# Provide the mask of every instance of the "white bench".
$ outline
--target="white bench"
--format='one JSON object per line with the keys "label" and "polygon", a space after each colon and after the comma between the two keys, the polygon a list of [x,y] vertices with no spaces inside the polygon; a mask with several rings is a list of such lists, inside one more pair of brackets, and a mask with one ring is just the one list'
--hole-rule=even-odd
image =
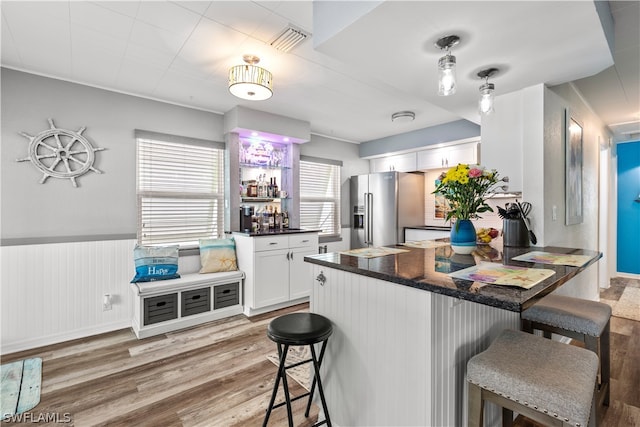
{"label": "white bench", "polygon": [[237,271],[199,274],[199,256],[188,256],[179,258],[179,273],[181,277],[176,279],[148,282],[141,282],[132,284],[134,299],[134,313],[132,323],[132,328],[139,339],[192,326],[211,321],[243,313],[243,286],[244,272]]}

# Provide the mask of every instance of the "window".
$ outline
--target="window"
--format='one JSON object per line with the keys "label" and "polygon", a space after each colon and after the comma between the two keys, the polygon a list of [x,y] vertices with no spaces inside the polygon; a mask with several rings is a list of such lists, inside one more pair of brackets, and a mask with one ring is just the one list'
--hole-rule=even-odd
{"label": "window", "polygon": [[340,199],[341,171],[342,161],[337,161],[301,156],[300,167],[300,228],[321,229],[320,236],[340,236]]}
{"label": "window", "polygon": [[199,238],[216,238],[223,234],[224,222],[224,144],[213,142],[136,130],[137,149],[138,242],[145,245],[179,244],[183,247],[197,246]]}

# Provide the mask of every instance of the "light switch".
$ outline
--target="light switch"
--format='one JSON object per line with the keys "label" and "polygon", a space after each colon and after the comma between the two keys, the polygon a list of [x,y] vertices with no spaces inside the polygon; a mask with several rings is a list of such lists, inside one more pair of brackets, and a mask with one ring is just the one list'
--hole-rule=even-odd
{"label": "light switch", "polygon": [[557,207],[558,206],[554,205],[552,207],[552,220],[555,221],[557,220]]}

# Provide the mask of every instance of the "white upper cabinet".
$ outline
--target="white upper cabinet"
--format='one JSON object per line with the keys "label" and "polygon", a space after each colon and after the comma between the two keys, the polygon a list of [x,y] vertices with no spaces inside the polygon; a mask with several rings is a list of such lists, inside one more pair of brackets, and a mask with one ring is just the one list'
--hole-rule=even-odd
{"label": "white upper cabinet", "polygon": [[417,170],[416,157],[417,159],[416,152],[410,152],[412,153],[401,154],[380,158],[370,159],[370,169],[371,173],[391,171],[406,172],[414,172]]}
{"label": "white upper cabinet", "polygon": [[467,143],[446,147],[424,150],[417,152],[417,169],[421,170],[436,169],[452,167],[460,163],[473,164],[477,164],[479,160],[478,151],[479,150],[478,143]]}

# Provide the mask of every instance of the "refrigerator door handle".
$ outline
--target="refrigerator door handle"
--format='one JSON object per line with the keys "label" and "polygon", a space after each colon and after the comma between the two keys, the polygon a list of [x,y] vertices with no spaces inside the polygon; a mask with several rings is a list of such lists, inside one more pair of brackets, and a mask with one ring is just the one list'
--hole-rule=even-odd
{"label": "refrigerator door handle", "polygon": [[373,222],[372,218],[373,212],[373,193],[367,193],[366,202],[367,222],[366,220],[367,232],[367,244],[373,244]]}
{"label": "refrigerator door handle", "polygon": [[363,226],[364,230],[364,243],[367,244],[369,243],[369,216],[368,195],[369,193],[364,192],[364,216],[363,220],[364,222]]}

